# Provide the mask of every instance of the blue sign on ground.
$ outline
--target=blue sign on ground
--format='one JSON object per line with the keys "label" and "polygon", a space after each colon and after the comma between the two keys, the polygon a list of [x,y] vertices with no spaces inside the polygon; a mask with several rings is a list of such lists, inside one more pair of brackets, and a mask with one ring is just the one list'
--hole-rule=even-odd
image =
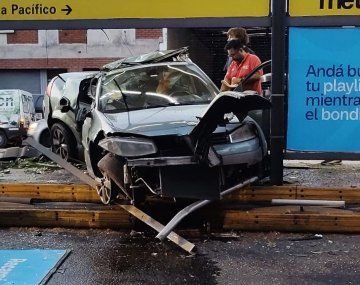
{"label": "blue sign on ground", "polygon": [[289,34],[289,87],[288,116],[287,149],[301,151],[348,152],[360,152],[360,146],[357,142],[360,138],[360,28],[291,28]]}
{"label": "blue sign on ground", "polygon": [[31,285],[42,284],[42,282],[46,281],[47,277],[51,276],[52,270],[57,267],[66,256],[68,251],[64,250],[46,250],[35,249],[31,250],[0,250],[0,285]]}

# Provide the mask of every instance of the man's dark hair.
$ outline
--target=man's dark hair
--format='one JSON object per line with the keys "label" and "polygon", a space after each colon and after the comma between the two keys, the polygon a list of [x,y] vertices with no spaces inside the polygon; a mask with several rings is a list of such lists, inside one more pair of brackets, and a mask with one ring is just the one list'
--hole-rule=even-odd
{"label": "man's dark hair", "polygon": [[230,28],[226,33],[228,37],[235,38],[239,40],[244,44],[242,45],[248,45],[249,43],[249,38],[247,33],[245,29],[241,27],[233,27],[235,28]]}
{"label": "man's dark hair", "polygon": [[243,43],[239,40],[237,39],[236,39],[229,41],[225,46],[225,48],[224,48],[226,51],[231,49],[235,49],[235,50],[239,49],[243,49],[244,47]]}

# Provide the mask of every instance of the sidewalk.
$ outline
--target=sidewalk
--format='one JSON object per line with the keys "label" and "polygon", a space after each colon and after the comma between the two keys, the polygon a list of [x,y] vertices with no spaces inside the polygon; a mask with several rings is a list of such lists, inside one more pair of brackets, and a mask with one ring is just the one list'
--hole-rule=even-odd
{"label": "sidewalk", "polygon": [[345,187],[360,188],[360,161],[342,161],[342,165],[321,165],[321,160],[284,160],[284,184],[290,183],[295,185],[299,185],[311,187]]}

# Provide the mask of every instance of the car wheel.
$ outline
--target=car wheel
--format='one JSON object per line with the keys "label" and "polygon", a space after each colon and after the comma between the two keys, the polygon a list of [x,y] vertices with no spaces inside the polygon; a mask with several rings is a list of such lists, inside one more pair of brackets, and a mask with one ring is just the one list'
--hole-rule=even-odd
{"label": "car wheel", "polygon": [[105,174],[103,178],[101,180],[101,185],[97,190],[98,194],[100,197],[102,203],[106,205],[112,204],[115,200],[117,197],[119,193],[118,189],[113,181]]}
{"label": "car wheel", "polygon": [[102,191],[98,191],[99,196],[100,194],[101,201],[105,204],[111,203],[119,194],[122,188],[122,192],[125,193],[126,189],[124,185],[123,176],[124,178],[123,169],[123,161],[118,157],[110,153],[108,153],[98,162],[97,166],[102,174],[102,186],[106,186],[99,189]]}
{"label": "car wheel", "polygon": [[7,143],[7,138],[6,134],[2,131],[0,131],[0,148],[2,148],[6,147]]}
{"label": "car wheel", "polygon": [[56,123],[51,127],[51,135],[52,151],[57,154],[61,157],[66,160],[69,160],[70,158],[74,158],[76,151],[76,143],[72,136],[72,135],[62,124]]}

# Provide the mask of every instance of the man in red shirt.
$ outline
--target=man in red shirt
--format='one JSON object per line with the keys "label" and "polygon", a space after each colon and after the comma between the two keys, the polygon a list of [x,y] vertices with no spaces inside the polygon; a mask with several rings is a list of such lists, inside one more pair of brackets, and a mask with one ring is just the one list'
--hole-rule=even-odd
{"label": "man in red shirt", "polygon": [[[242,81],[246,75],[247,75],[256,67],[261,64],[260,60],[256,55],[248,53],[244,50],[244,46],[242,45],[241,41],[237,40],[231,40],[226,44],[225,48],[232,60],[221,86],[220,91],[225,91],[232,90],[242,83]],[[262,91],[260,79],[261,75],[263,75],[263,71],[259,70],[250,78],[242,86],[243,90],[250,90],[257,91],[259,95],[262,95]]]}

